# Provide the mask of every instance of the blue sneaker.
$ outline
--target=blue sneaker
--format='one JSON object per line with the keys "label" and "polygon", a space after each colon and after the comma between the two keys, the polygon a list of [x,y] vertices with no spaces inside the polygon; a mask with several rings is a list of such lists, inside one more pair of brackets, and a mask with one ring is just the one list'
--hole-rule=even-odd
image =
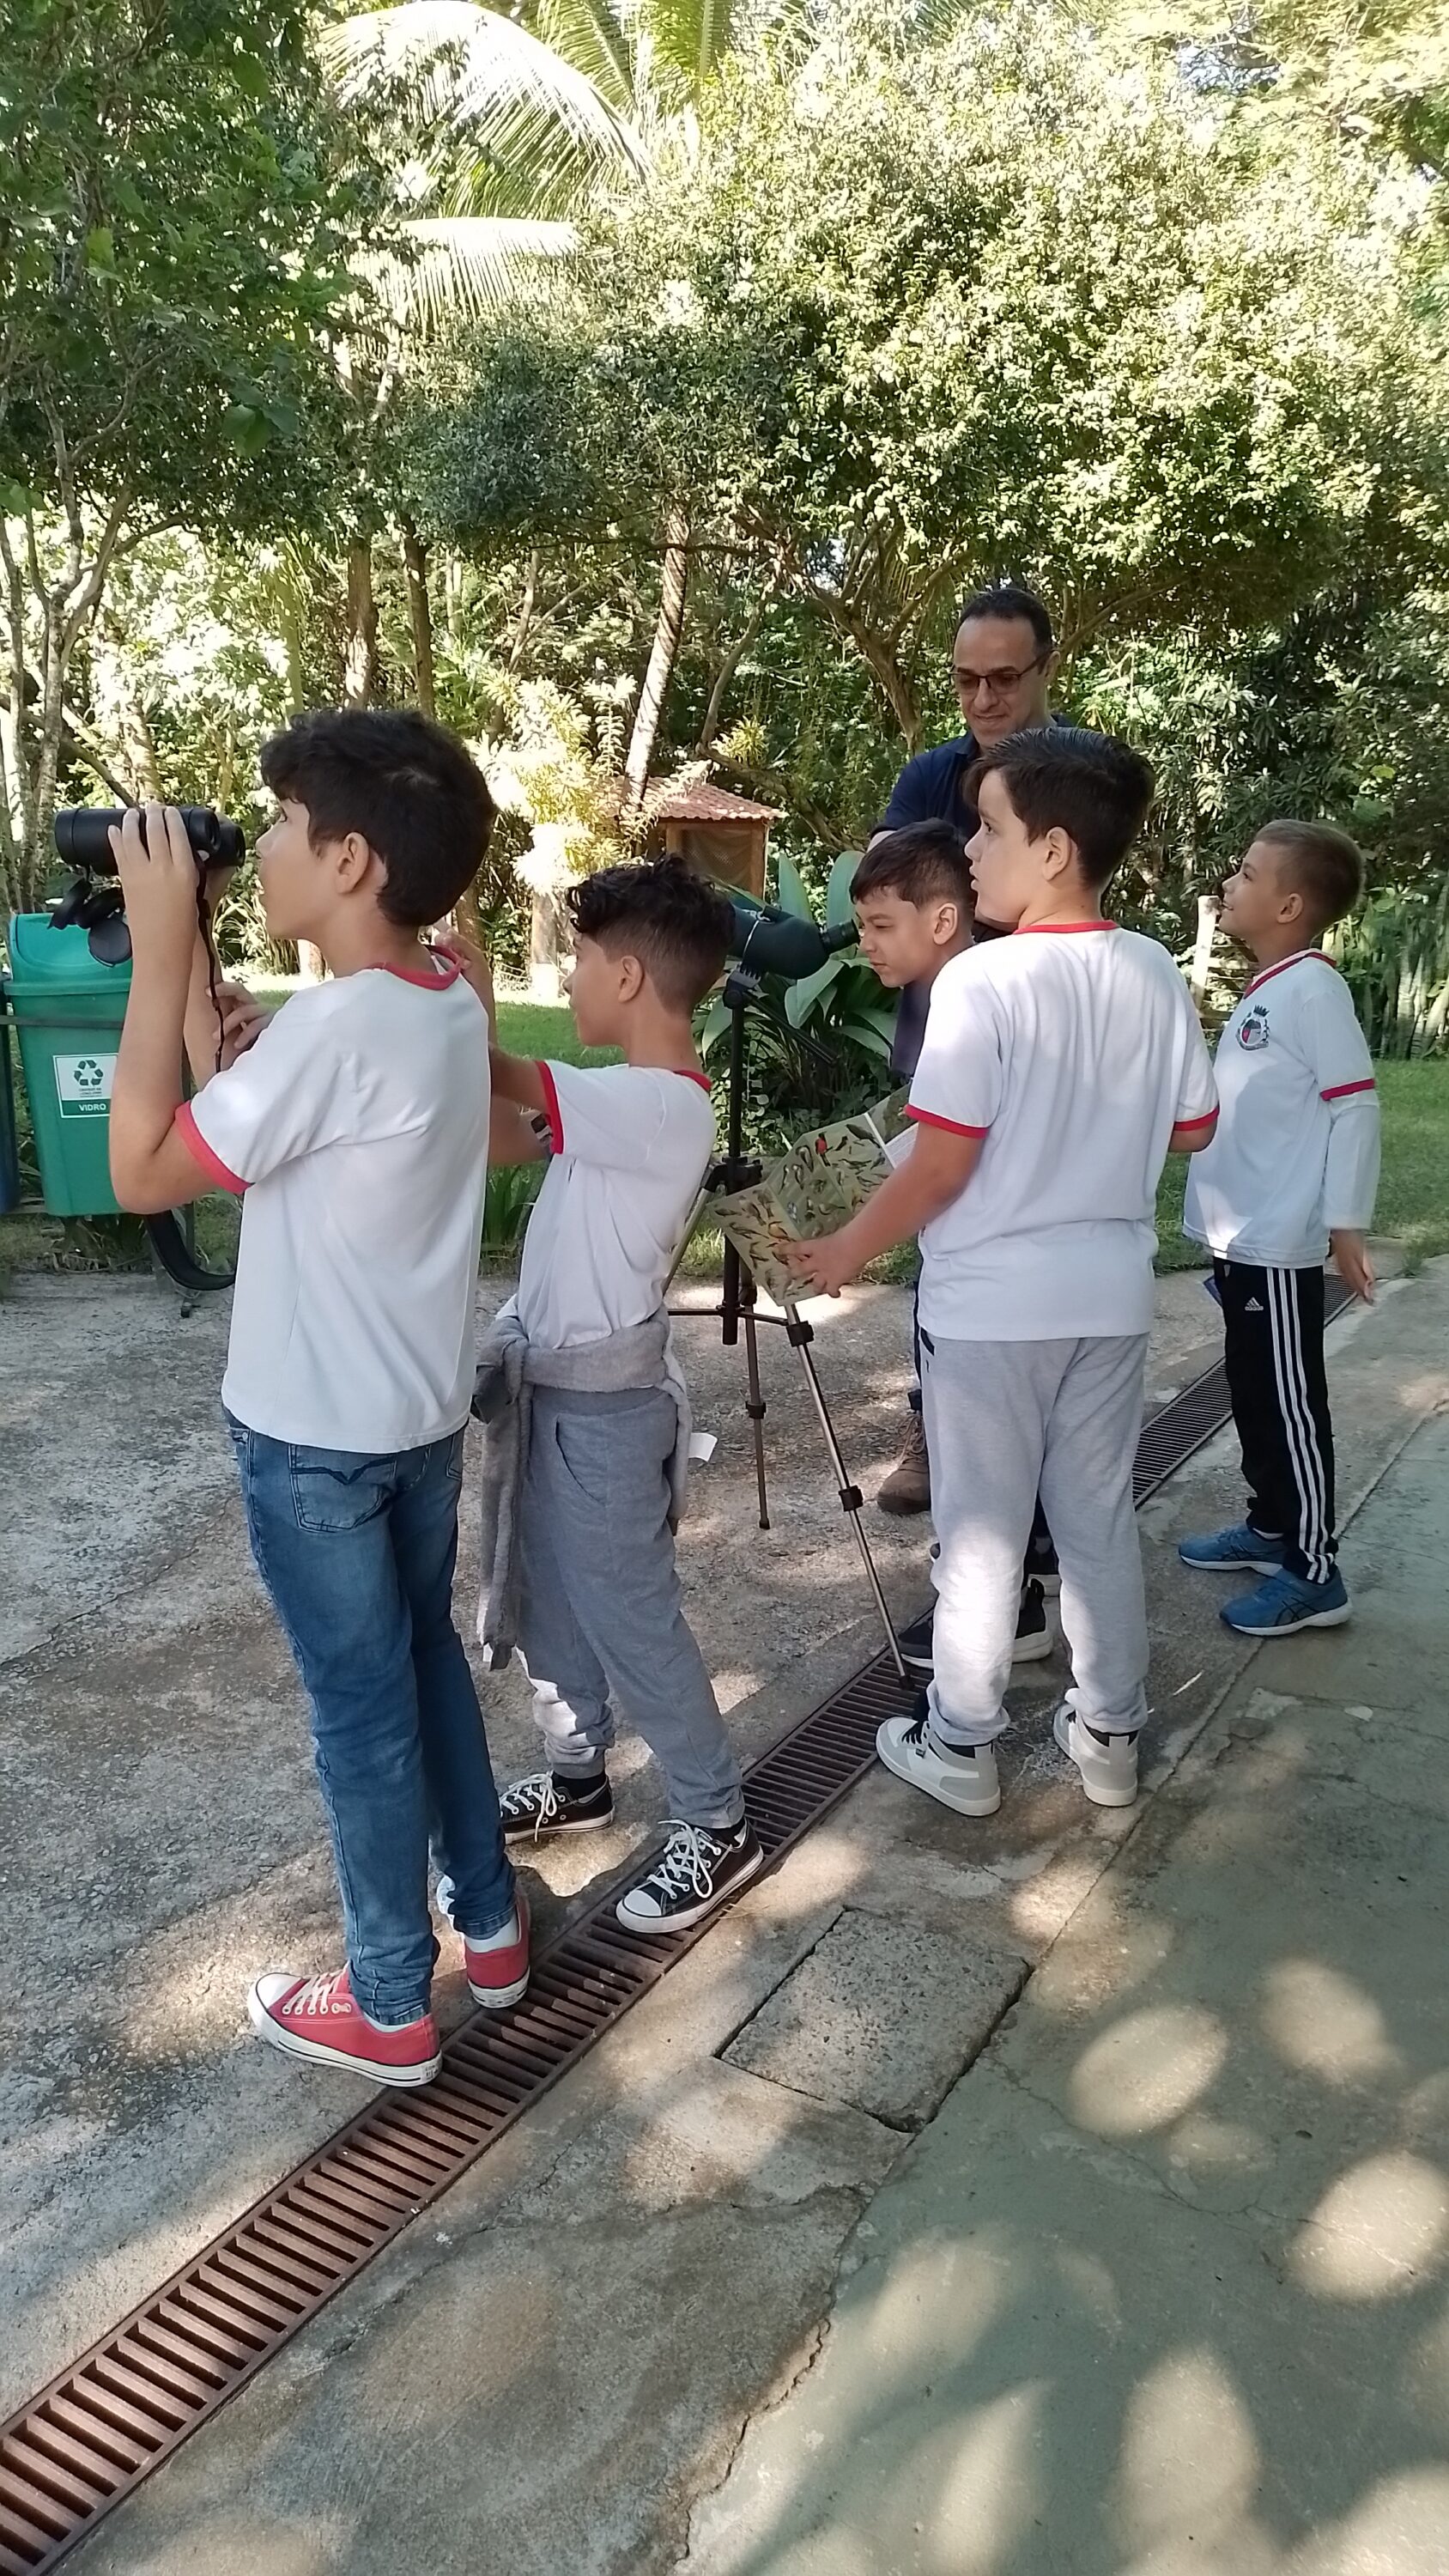
{"label": "blue sneaker", "polygon": [[1213,1571],[1251,1569],[1267,1575],[1279,1571],[1283,1564],[1284,1541],[1241,1523],[1211,1534],[1187,1538],[1179,1543],[1178,1554],[1183,1564],[1196,1569]]}
{"label": "blue sneaker", "polygon": [[1330,1627],[1342,1624],[1350,1617],[1350,1602],[1342,1577],[1336,1570],[1326,1582],[1314,1582],[1281,1569],[1250,1592],[1227,1602],[1220,1610],[1220,1618],[1236,1632],[1252,1636],[1286,1636],[1311,1627]]}

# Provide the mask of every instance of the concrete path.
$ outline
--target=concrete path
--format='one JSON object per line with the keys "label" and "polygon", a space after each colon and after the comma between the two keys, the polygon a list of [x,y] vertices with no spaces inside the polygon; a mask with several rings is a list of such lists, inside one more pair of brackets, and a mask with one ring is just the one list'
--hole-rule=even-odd
{"label": "concrete path", "polygon": [[1449,1703],[1449,1413],[1420,1428],[1350,1532],[1353,1628],[1263,1651],[1072,1918],[1010,2019],[874,2199],[843,2260],[837,2296],[784,2401],[752,2421],[720,2489],[695,2510],[684,2569],[697,2576],[1203,2576],[1442,2576],[1449,2564]]}
{"label": "concrete path", "polygon": [[[247,1981],[266,1966],[324,1970],[338,1958],[336,1902],[298,1684],[248,1558],[218,1399],[227,1321],[224,1297],[182,1314],[177,1298],[136,1279],[30,1277],[0,1307],[0,2221],[0,2417],[332,2131],[367,2095],[346,2076],[305,2077],[253,2041],[242,2004]],[[758,1531],[743,1362],[706,1318],[680,1326],[700,1426],[720,1435],[718,1458],[694,1480],[681,1560],[691,1614],[743,1756],[749,1760],[850,1673],[879,1640],[801,1374],[779,1331],[762,1330],[772,1530]],[[818,1362],[847,1456],[873,1489],[900,1438],[908,1345],[908,1299],[870,1290],[821,1312]],[[528,1889],[544,1937],[655,1829],[663,1792],[642,1745],[627,1734],[615,1759],[616,1829],[548,1852]],[[1169,1281],[1154,1350],[1162,1393],[1200,1362],[1211,1313],[1195,1279]],[[511,1674],[483,1682],[491,1748],[501,1776],[538,1766],[521,1682]],[[926,1594],[924,1527],[871,1514],[872,1541],[899,1606],[913,1613]],[[467,2008],[456,1943],[448,1940],[437,1995],[445,2021]],[[458,1605],[467,1634],[477,1596],[471,1511],[465,1514]],[[489,1312],[509,1283],[496,1281],[480,1301]]]}
{"label": "concrete path", "polygon": [[[1049,1736],[1055,1660],[1016,1693],[1001,1815],[973,1828],[877,1773],[683,1961],[621,2027],[75,2556],[80,2576],[394,2576],[644,2576],[947,2571],[1126,2576],[1425,2576],[1447,2496],[1449,2328],[1432,2270],[1448,2240],[1445,2049],[1433,1951],[1449,1821],[1429,1731],[1446,1641],[1442,1586],[1410,1585],[1417,1630],[1391,1588],[1403,1529],[1442,1551],[1449,1472],[1432,1408],[1449,1400],[1449,1268],[1437,1268],[1335,1335],[1334,1386],[1349,1505],[1378,1488],[1349,1547],[1358,1625],[1253,1663],[1216,1620],[1217,1587],[1176,1568],[1171,1531],[1220,1517],[1235,1494],[1227,1443],[1205,1452],[1145,1514],[1158,1718],[1148,1794],[1126,1817],[1087,1810]],[[239,2031],[239,1983],[271,1942],[320,1967],[334,1938],[293,1688],[249,1585],[220,1472],[199,1513],[132,1497],[131,1548],[95,1529],[73,1626],[27,1642],[1,1677],[0,1776],[15,1797],[0,1932],[19,1967],[1,2180],[11,2238],[2,2368],[18,2396],[365,2097],[249,2048]],[[701,1411],[728,1434],[684,1551],[692,1602],[748,1754],[818,1699],[870,1644],[851,1555],[802,1399],[772,1349],[778,1532],[751,1530],[735,1368],[699,1336]],[[899,1301],[862,1299],[821,1333],[849,1455],[884,1464],[900,1401]],[[656,1810],[648,1770],[626,1766],[624,1825],[605,1851],[543,1852],[529,1889],[547,1922],[617,1866]],[[14,1364],[8,1401],[23,1411],[39,1359],[79,1408],[82,1355],[109,1327],[57,1333],[54,1305],[22,1299],[31,1360]],[[1204,1355],[1201,1288],[1168,1281],[1153,1370],[1163,1393]],[[171,1334],[137,1326],[131,1403],[188,1419]],[[922,1537],[878,1525],[898,1598],[920,1597]],[[490,1700],[501,1768],[528,1754],[516,1699]],[[85,1496],[80,1465],[49,1462],[39,1429],[25,1471]],[[131,1435],[126,1406],[96,1399],[95,1429],[118,1453]],[[1402,1708],[1398,1733],[1333,1708]],[[30,1594],[42,1618],[51,1578],[32,1555]]]}

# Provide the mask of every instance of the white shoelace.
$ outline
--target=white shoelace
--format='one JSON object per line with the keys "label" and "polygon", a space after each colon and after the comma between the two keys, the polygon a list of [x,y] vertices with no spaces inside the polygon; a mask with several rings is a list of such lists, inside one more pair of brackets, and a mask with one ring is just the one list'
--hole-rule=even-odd
{"label": "white shoelace", "polygon": [[502,1814],[530,1817],[535,1836],[556,1817],[561,1808],[551,1772],[545,1771],[522,1779],[510,1785],[499,1802]]}
{"label": "white shoelace", "polygon": [[665,1851],[646,1883],[657,1887],[669,1895],[688,1891],[702,1898],[712,1893],[714,1881],[705,1844],[713,1844],[717,1856],[721,1842],[728,1838],[689,1825],[683,1821],[670,1819],[666,1828],[669,1838]]}
{"label": "white shoelace", "polygon": [[311,1978],[287,2001],[287,2010],[292,2013],[319,2013],[341,2008],[336,2005],[337,1992],[347,1973],[344,1969]]}

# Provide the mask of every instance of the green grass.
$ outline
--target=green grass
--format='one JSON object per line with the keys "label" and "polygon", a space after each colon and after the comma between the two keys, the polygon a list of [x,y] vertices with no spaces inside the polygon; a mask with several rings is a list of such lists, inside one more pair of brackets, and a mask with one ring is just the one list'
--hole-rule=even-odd
{"label": "green grass", "polygon": [[[1409,1063],[1384,1061],[1376,1067],[1382,1103],[1385,1158],[1374,1231],[1403,1241],[1410,1268],[1449,1250],[1449,1058]],[[101,1220],[64,1227],[40,1214],[0,1218],[0,1270],[42,1267],[131,1268],[139,1258],[139,1229],[131,1222]],[[576,1063],[611,1061],[607,1052],[582,1049],[569,1010],[505,997],[498,1003],[499,1037],[509,1052]],[[1159,1271],[1204,1268],[1202,1249],[1182,1236],[1181,1217],[1187,1158],[1172,1157],[1164,1174],[1158,1202]],[[687,1276],[710,1277],[718,1274],[722,1242],[715,1231],[701,1229],[683,1264]],[[914,1255],[908,1247],[873,1266],[870,1277],[898,1282],[912,1276]],[[225,1245],[212,1245],[208,1203],[202,1202],[197,1220],[204,1244],[219,1258]],[[255,989],[265,1002],[280,1004],[292,986],[260,982]],[[234,1206],[216,1211],[216,1226],[234,1225]]]}
{"label": "green grass", "polygon": [[[1402,1240],[1411,1271],[1428,1258],[1449,1251],[1449,1059],[1415,1062],[1380,1061],[1375,1068],[1380,1093],[1383,1131],[1383,1169],[1374,1224],[1374,1233]],[[1181,1215],[1189,1158],[1174,1155],[1166,1166],[1158,1198],[1159,1272],[1206,1267],[1203,1249],[1182,1235]]]}

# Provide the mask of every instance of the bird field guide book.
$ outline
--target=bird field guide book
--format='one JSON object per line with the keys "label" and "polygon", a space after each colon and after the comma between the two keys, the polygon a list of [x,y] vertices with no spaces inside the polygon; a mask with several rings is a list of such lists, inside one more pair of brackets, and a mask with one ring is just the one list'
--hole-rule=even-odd
{"label": "bird field guide book", "polygon": [[758,1184],[707,1201],[702,1221],[716,1221],[762,1290],[781,1305],[795,1302],[799,1284],[781,1256],[786,1245],[837,1230],[865,1203],[900,1158],[911,1136],[904,1116],[908,1091],[904,1086],[873,1107],[842,1120],[806,1131],[785,1155],[765,1163]]}

